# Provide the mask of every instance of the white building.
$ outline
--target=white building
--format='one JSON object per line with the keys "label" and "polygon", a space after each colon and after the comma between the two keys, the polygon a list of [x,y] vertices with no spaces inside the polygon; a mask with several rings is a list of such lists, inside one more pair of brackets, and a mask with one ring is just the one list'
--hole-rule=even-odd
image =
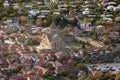
{"label": "white building", "polygon": [[8,8],[10,5],[8,1],[5,1],[3,4],[4,8]]}
{"label": "white building", "polygon": [[36,16],[39,12],[39,10],[37,9],[33,9],[29,11],[29,15],[27,16],[31,17]]}
{"label": "white building", "polygon": [[17,4],[13,4],[13,8],[15,9],[18,9],[19,7],[19,5]]}
{"label": "white building", "polygon": [[58,0],[51,0],[51,2],[56,3],[58,3]]}
{"label": "white building", "polygon": [[49,10],[42,10],[40,11],[42,15],[50,14],[52,12]]}

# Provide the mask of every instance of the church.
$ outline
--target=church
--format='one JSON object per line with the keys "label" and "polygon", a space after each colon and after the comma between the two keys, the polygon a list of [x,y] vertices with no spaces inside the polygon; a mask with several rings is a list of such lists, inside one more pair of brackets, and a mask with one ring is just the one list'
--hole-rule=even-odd
{"label": "church", "polygon": [[63,51],[65,48],[65,44],[63,40],[62,39],[60,32],[57,28],[55,24],[55,22],[52,22],[50,26],[48,28],[44,28],[41,32],[40,37],[41,35],[41,39],[40,46],[38,47],[40,50],[40,52],[48,52],[46,53],[52,52]]}

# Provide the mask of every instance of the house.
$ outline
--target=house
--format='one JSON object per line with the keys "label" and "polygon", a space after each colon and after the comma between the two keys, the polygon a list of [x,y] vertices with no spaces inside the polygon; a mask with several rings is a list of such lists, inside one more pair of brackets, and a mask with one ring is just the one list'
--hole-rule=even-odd
{"label": "house", "polygon": [[35,73],[35,75],[29,75],[27,78],[27,80],[40,80],[39,75],[38,77]]}
{"label": "house", "polygon": [[10,5],[8,1],[5,1],[3,4],[4,8],[7,9]]}
{"label": "house", "polygon": [[55,56],[58,58],[59,58],[63,55],[68,55],[64,52],[58,52],[54,54],[56,55]]}
{"label": "house", "polygon": [[42,10],[39,12],[43,15],[46,15],[51,13],[51,11],[49,10]]}
{"label": "house", "polygon": [[107,4],[114,6],[116,6],[116,2],[110,2]]}
{"label": "house", "polygon": [[87,15],[91,12],[89,11],[83,11],[82,13],[83,15]]}
{"label": "house", "polygon": [[26,5],[25,4],[25,8],[30,9],[32,9],[32,5],[30,4]]}
{"label": "house", "polygon": [[94,28],[91,26],[91,22],[81,22],[79,23],[78,23],[80,27],[80,29],[87,31],[90,31]]}
{"label": "house", "polygon": [[59,12],[53,12],[53,14],[58,15],[61,13]]}
{"label": "house", "polygon": [[109,33],[108,38],[113,39],[118,39],[116,38],[120,35],[119,34],[118,32],[110,32],[110,35]]}
{"label": "house", "polygon": [[85,4],[90,4],[92,1],[93,0],[89,1],[91,0],[85,0]]}
{"label": "house", "polygon": [[40,11],[37,9],[31,9],[33,10],[29,10],[28,15],[30,17],[36,16]]}
{"label": "house", "polygon": [[111,5],[109,6],[107,6],[107,10],[111,10],[110,11],[115,9],[115,7]]}
{"label": "house", "polygon": [[119,5],[114,9],[116,10],[120,10],[120,5]]}
{"label": "house", "polygon": [[19,5],[18,4],[14,4],[12,5],[14,9],[18,9],[19,7]]}
{"label": "house", "polygon": [[12,75],[10,78],[10,80],[26,80],[26,76],[22,74],[15,74],[17,75]]}
{"label": "house", "polygon": [[43,15],[40,15],[36,17],[40,18],[45,18],[47,16]]}
{"label": "house", "polygon": [[80,76],[85,77],[86,76],[86,72],[81,70],[80,72],[79,70],[78,77]]}
{"label": "house", "polygon": [[4,43],[14,45],[16,43],[14,41],[10,40],[4,40]]}
{"label": "house", "polygon": [[106,28],[102,25],[99,25],[95,27],[97,28],[95,29]]}
{"label": "house", "polygon": [[120,16],[119,16],[115,18],[116,23],[117,22],[120,22]]}
{"label": "house", "polygon": [[58,1],[59,0],[51,0],[51,3],[56,3],[57,5]]}
{"label": "house", "polygon": [[58,5],[58,9],[61,10],[67,10],[65,9],[69,6],[66,4],[62,5]]}
{"label": "house", "polygon": [[86,6],[82,6],[83,8],[82,14],[84,15],[91,14],[89,13],[93,10],[91,9]]}
{"label": "house", "polygon": [[6,34],[5,31],[1,30],[0,31],[0,36],[2,36]]}
{"label": "house", "polygon": [[0,80],[6,80],[6,76],[4,75],[0,72]]}
{"label": "house", "polygon": [[42,75],[46,74],[48,71],[48,69],[38,66],[36,66],[36,70],[37,68],[41,75]]}

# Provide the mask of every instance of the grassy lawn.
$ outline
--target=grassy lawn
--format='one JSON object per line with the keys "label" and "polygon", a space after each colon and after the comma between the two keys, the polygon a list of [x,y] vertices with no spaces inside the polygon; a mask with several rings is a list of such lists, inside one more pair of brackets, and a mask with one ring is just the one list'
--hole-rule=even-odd
{"label": "grassy lawn", "polygon": [[[78,42],[66,42],[66,45],[74,49],[78,49],[82,48],[82,43]],[[87,48],[91,48],[93,46],[89,45],[86,44],[85,47]]]}
{"label": "grassy lawn", "polygon": [[66,45],[72,48],[77,49],[81,48],[82,46],[82,44],[81,43],[73,42],[66,42]]}
{"label": "grassy lawn", "polygon": [[61,78],[57,80],[71,80],[69,78],[65,77],[59,77]]}

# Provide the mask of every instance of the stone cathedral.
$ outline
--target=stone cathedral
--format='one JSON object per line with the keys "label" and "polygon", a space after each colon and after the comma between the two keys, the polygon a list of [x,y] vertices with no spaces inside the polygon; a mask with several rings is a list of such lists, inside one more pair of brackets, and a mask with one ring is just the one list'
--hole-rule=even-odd
{"label": "stone cathedral", "polygon": [[63,40],[62,39],[61,35],[59,31],[56,27],[55,23],[53,21],[50,26],[51,27],[45,28],[43,29],[41,35],[41,40],[40,45],[42,48],[43,49],[54,51],[60,51],[64,49],[65,49],[65,44]]}

